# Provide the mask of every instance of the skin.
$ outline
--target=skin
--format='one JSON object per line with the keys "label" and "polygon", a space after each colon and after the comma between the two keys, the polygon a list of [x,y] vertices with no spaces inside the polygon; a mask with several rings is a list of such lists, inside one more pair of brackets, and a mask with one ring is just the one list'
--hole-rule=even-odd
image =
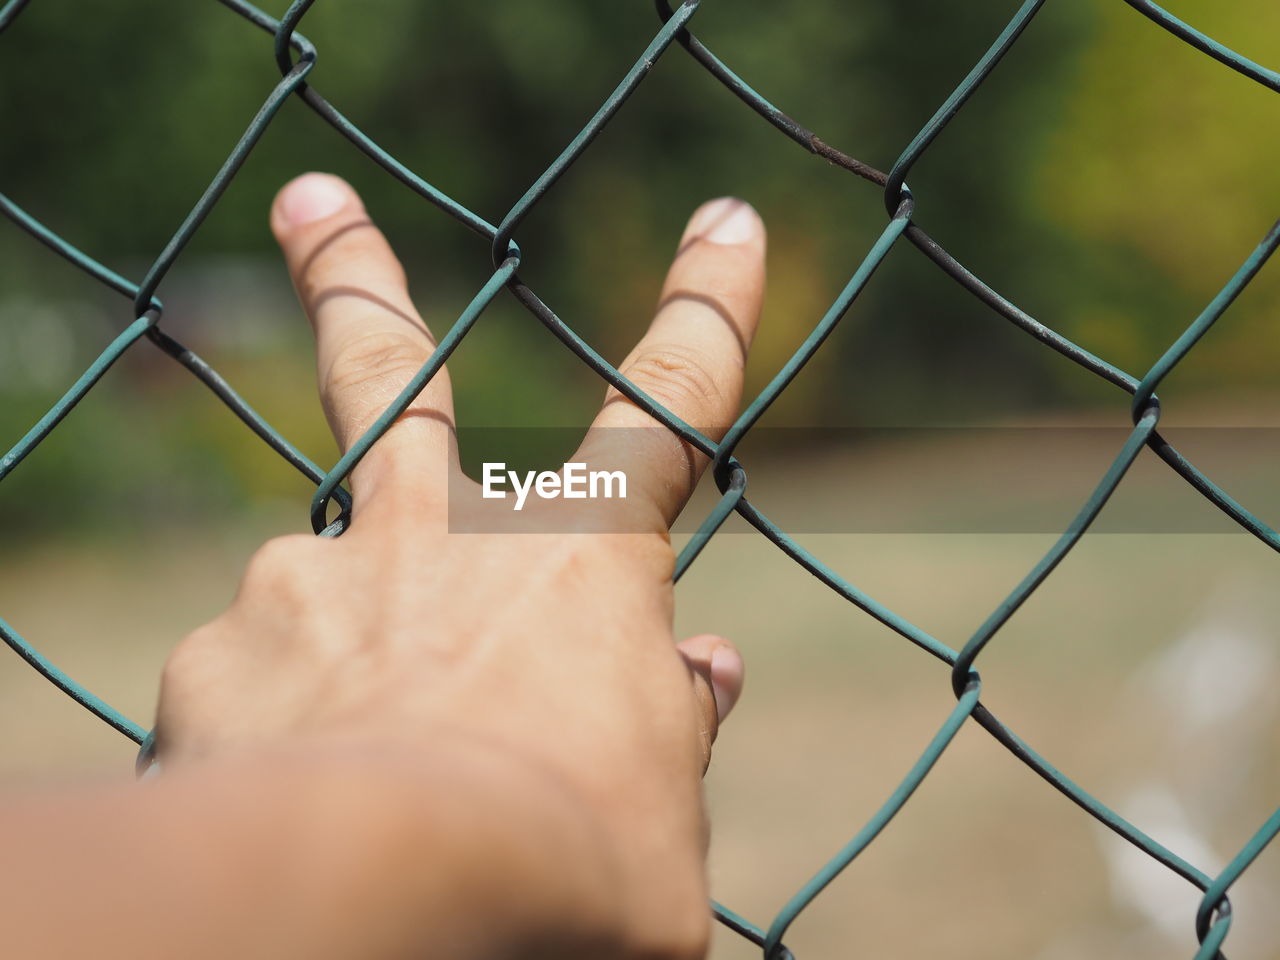
{"label": "skin", "polygon": [[[335,541],[298,535],[270,541],[252,557],[232,606],[177,645],[162,675],[157,727],[162,773],[140,784],[107,784],[13,795],[0,804],[0,923],[8,955],[27,957],[176,958],[593,958],[691,960],[704,956],[709,929],[704,862],[707,839],[701,784],[718,726],[742,689],[743,663],[729,641],[708,635],[674,642],[670,527],[707,463],[631,403],[611,391],[573,460],[628,474],[626,501],[529,501],[522,514],[497,513],[459,471],[448,377],[443,370],[354,470],[352,528]],[[320,397],[340,448],[355,442],[428,356],[434,343],[408,296],[403,270],[352,190],[336,177],[310,173],[285,186],[272,207],[271,224],[316,335]],[[724,198],[699,208],[680,242],[655,319],[620,369],[647,393],[711,437],[722,434],[739,408],[746,351],[758,322],[764,279],[765,230],[751,207]],[[457,533],[472,521],[492,532]]]}

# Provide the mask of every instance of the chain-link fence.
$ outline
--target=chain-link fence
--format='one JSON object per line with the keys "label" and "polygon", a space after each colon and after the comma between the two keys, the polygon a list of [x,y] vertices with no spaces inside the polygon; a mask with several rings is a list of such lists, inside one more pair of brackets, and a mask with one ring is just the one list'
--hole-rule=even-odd
{"label": "chain-link fence", "polygon": [[[1218,875],[1212,877],[1147,835],[1060,772],[993,714],[981,699],[982,684],[974,664],[985,647],[1087,531],[1144,446],[1150,449],[1214,505],[1267,545],[1280,550],[1280,535],[1212,481],[1160,435],[1158,385],[1214,324],[1280,244],[1280,222],[1271,229],[1194,321],[1142,376],[1136,376],[1089,352],[1001,296],[948,253],[917,223],[917,201],[905,183],[907,174],[995,68],[1045,2],[1025,0],[998,37],[885,173],[828,144],[761,96],[692,34],[688,27],[703,0],[688,0],[673,9],[666,0],[654,0],[661,27],[621,81],[572,141],[496,225],[447,196],[378,145],[308,83],[317,63],[317,50],[297,29],[314,0],[295,0],[279,21],[243,0],[219,0],[226,8],[271,35],[281,77],[209,185],[139,283],[115,273],[0,193],[0,210],[19,227],[78,268],[132,301],[133,319],[31,430],[0,461],[0,481],[41,443],[125,351],[145,339],[172,357],[208,387],[253,433],[318,486],[311,504],[311,526],[322,536],[340,535],[347,525],[351,499],[340,484],[453,352],[496,296],[507,291],[596,373],[713,462],[713,475],[722,497],[677,559],[676,578],[683,574],[734,511],[794,561],[846,600],[947,665],[955,705],[914,766],[871,820],[763,927],[713,903],[719,921],[760,946],[770,960],[791,956],[781,940],[792,922],[898,813],[967,720],[973,720],[1069,801],[1204,893],[1195,919],[1199,960],[1216,957],[1232,923],[1228,889],[1280,830],[1279,809]],[[903,238],[966,290],[1043,345],[1128,393],[1134,427],[1120,451],[1066,531],[960,649],[953,649],[862,592],[776,526],[746,495],[748,472],[733,454],[739,443],[829,336],[891,249]],[[797,349],[717,444],[670,413],[622,376],[520,279],[521,252],[514,238],[522,221],[593,141],[673,43],[679,46],[750,109],[803,149],[882,189],[889,222],[836,300]],[[162,329],[163,305],[156,295],[166,275],[229,185],[285,100],[298,96],[315,114],[412,192],[490,242],[493,273],[401,394],[359,441],[327,472],[312,462],[247,404],[218,372]],[[1124,0],[1136,12],[1232,70],[1280,94],[1280,74],[1248,60],[1146,0]],[[149,751],[148,732],[62,673],[1,619],[0,634],[7,644],[50,681],[103,720]],[[30,0],[10,0],[0,11],[0,34],[19,16]]]}

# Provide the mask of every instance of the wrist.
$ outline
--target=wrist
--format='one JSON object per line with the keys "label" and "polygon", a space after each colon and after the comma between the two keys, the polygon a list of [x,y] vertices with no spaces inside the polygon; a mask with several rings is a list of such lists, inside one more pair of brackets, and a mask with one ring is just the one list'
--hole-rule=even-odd
{"label": "wrist", "polygon": [[443,730],[427,746],[380,744],[336,765],[349,799],[338,804],[336,819],[353,825],[344,855],[357,864],[347,874],[353,887],[379,889],[384,929],[404,923],[403,955],[449,955],[440,941],[441,917],[465,948],[453,955],[511,960],[550,957],[560,960],[700,960],[705,956],[710,923],[699,849],[677,859],[648,853],[652,844],[634,840],[653,832],[655,824],[633,821],[627,825],[628,836],[620,836],[612,817],[602,816],[599,806],[549,768],[514,750],[455,731]]}
{"label": "wrist", "polygon": [[545,956],[563,958],[631,957],[624,889],[612,848],[589,814],[564,787],[534,768],[475,744],[444,739],[429,746],[371,745],[303,748],[298,790],[303,795],[309,829],[331,882],[317,906],[321,916],[357,917],[360,928],[377,933],[378,953],[365,940],[356,953],[362,957],[432,955],[505,960]]}
{"label": "wrist", "polygon": [[250,753],[170,759],[154,786],[239,795],[250,815],[224,817],[212,827],[235,839],[227,854],[247,846],[246,860],[264,867],[253,880],[293,913],[309,919],[308,939],[325,944],[318,957],[460,956],[473,960],[528,960],[545,956],[565,960],[702,960],[710,928],[699,842],[662,815],[672,790],[642,776],[613,799],[573,781],[553,763],[537,760],[537,751],[448,726],[433,726],[410,741],[395,731],[346,728],[341,732],[290,738]]}

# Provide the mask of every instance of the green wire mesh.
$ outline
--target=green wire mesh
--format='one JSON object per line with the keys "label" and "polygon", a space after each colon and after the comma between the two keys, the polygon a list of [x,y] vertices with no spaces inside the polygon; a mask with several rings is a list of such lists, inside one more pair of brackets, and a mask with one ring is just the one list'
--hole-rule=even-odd
{"label": "green wire mesh", "polygon": [[[1196,960],[1217,959],[1233,918],[1227,890],[1280,830],[1278,809],[1218,875],[1212,877],[1161,845],[1064,775],[999,720],[981,700],[982,684],[974,665],[982,650],[1087,531],[1144,446],[1245,530],[1280,551],[1280,535],[1209,479],[1160,435],[1157,388],[1246,286],[1280,244],[1280,221],[1271,229],[1193,322],[1140,378],[1080,347],[1007,300],[959,263],[916,223],[916,203],[905,176],[998,64],[1045,2],[1028,0],[885,174],[828,144],[757,93],[687,29],[703,0],[687,0],[674,9],[666,0],[654,0],[661,27],[604,103],[496,226],[440,191],[380,147],[308,83],[318,52],[296,29],[314,0],[295,0],[279,21],[244,0],[218,1],[274,38],[274,57],[282,76],[208,186],[139,283],[120,277],[0,193],[0,210],[21,229],[103,284],[132,300],[134,319],[0,462],[1,481],[51,432],[126,350],[145,338],[189,370],[262,440],[318,486],[310,508],[313,528],[321,536],[337,536],[346,529],[351,501],[341,482],[442,365],[504,288],[596,373],[677,435],[709,456],[721,498],[677,559],[677,580],[734,511],[797,563],[849,602],[949,666],[955,705],[910,771],[868,823],[790,898],[766,928],[713,903],[719,921],[759,946],[767,960],[792,957],[781,940],[801,911],[880,834],[925,778],[967,719],[976,722],[1026,765],[1088,814],[1204,893],[1193,924],[1199,941]],[[746,497],[747,471],[733,455],[737,445],[829,336],[890,250],[904,238],[971,294],[1041,343],[1131,395],[1132,433],[1063,535],[957,652],[862,592],[777,527]],[[799,146],[883,190],[889,220],[883,232],[809,336],[717,444],[679,419],[622,376],[520,279],[521,252],[513,237],[522,221],[596,137],[674,42],[752,110]],[[168,271],[219,199],[285,101],[297,98],[404,186],[490,242],[493,273],[398,398],[331,470],[323,471],[262,419],[209,364],[160,329],[164,306],[155,295]],[[91,712],[143,747],[144,758],[150,741],[147,731],[77,684],[0,619],[0,637],[36,670]],[[1225,66],[1280,94],[1280,74],[1250,61],[1146,0],[1123,0],[1138,13]],[[11,0],[0,9],[0,34],[20,15],[30,0]],[[339,510],[335,521],[325,520],[332,500]]]}

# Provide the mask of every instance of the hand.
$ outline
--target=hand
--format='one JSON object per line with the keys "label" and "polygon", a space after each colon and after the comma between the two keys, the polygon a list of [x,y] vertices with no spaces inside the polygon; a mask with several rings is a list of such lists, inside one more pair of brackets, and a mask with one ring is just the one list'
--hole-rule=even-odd
{"label": "hand", "polygon": [[[571,812],[565,818],[594,837],[620,908],[621,941],[637,955],[700,956],[708,925],[702,863],[707,839],[699,785],[719,725],[742,689],[743,667],[736,650],[723,638],[704,636],[673,643],[673,557],[668,532],[707,461],[612,390],[574,460],[627,474],[626,500],[529,501],[506,532],[449,533],[473,515],[491,528],[494,505],[459,470],[448,374],[442,369],[351,475],[354,510],[350,530],[340,538],[286,537],[269,542],[253,557],[231,608],[178,645],[164,672],[158,718],[158,754],[167,772],[233,753],[289,751],[326,743],[393,752],[402,765],[434,750],[485,758],[487,798],[511,821],[548,816],[535,797]],[[430,354],[434,342],[410,301],[402,268],[352,190],[336,177],[310,173],[290,183],[275,200],[270,219],[316,336],[320,394],[333,433],[344,450],[363,434]],[[756,328],[763,292],[765,235],[757,214],[742,201],[722,199],[700,207],[682,238],[651,328],[620,368],[639,388],[713,438],[724,433],[739,408],[746,350]],[[523,532],[521,527],[549,520],[558,532]]]}

